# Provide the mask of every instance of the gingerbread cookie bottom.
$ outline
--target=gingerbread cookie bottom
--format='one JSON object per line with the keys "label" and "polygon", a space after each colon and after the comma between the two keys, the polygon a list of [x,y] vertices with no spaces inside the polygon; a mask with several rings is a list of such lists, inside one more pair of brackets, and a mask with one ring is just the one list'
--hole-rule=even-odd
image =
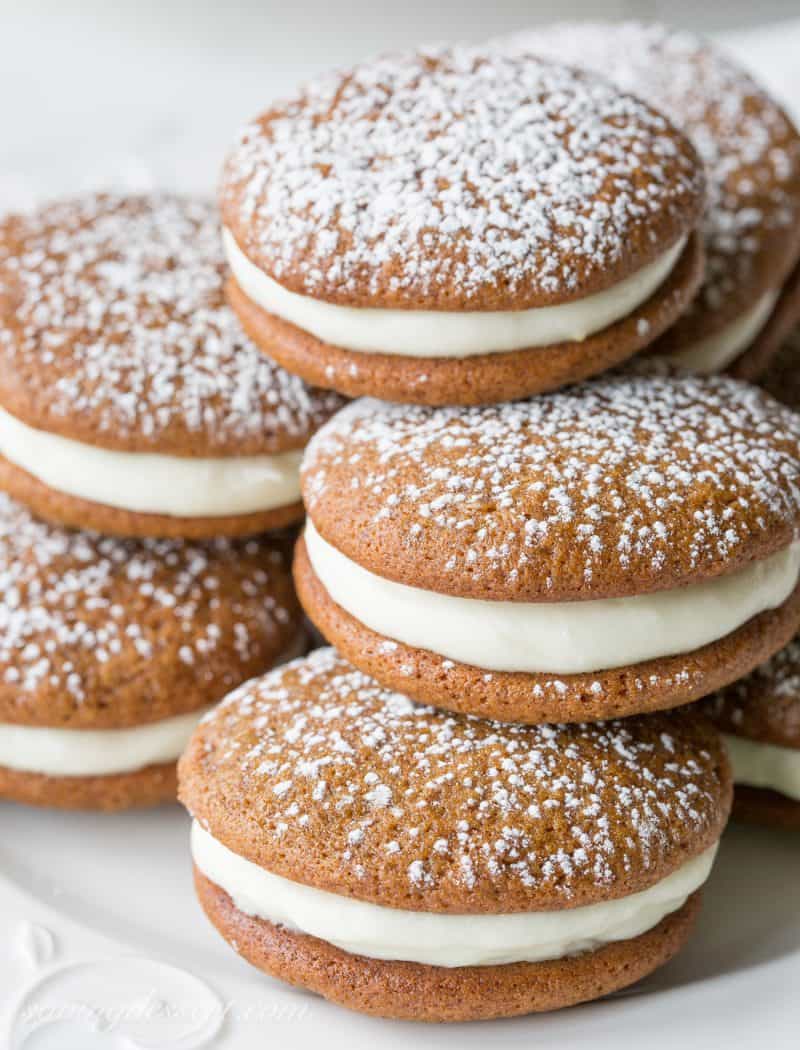
{"label": "gingerbread cookie bottom", "polygon": [[675,267],[657,292],[633,313],[582,341],[461,358],[429,358],[351,351],[325,343],[255,304],[231,277],[226,293],[246,332],[263,351],[289,371],[317,386],[332,388],[351,397],[370,395],[393,401],[432,405],[475,405],[512,400],[553,389],[601,373],[639,353],[670,326],[684,310],[698,289],[703,274],[703,251],[697,234],[691,236]]}
{"label": "gingerbread cookie bottom", "polygon": [[0,456],[0,489],[29,508],[32,513],[48,522],[76,529],[86,529],[113,536],[136,538],[168,538],[194,540],[212,539],[218,537],[241,537],[283,528],[300,522],[305,514],[301,500],[287,506],[248,514],[214,517],[181,517],[137,512],[88,501],[53,489],[5,458]]}
{"label": "gingerbread cookie bottom", "polygon": [[800,322],[800,264],[799,262],[784,284],[777,302],[766,324],[752,345],[732,363],[728,371],[737,378],[756,382],[768,367],[771,361]]}
{"label": "gingerbread cookie bottom", "polygon": [[507,722],[540,723],[595,721],[664,710],[694,701],[744,676],[788,643],[800,627],[800,584],[784,604],[755,617],[731,634],[694,652],[656,659],[631,666],[585,674],[564,675],[493,671],[449,660],[433,652],[405,645],[372,631],[334,602],[311,566],[303,537],[295,548],[294,575],[298,596],[306,613],[318,630],[347,660],[385,686],[421,702],[451,710]]}
{"label": "gingerbread cookie bottom", "polygon": [[732,819],[738,822],[765,826],[783,830],[800,831],[800,801],[792,799],[772,790],[752,787],[744,785],[735,785]]}
{"label": "gingerbread cookie bottom", "polygon": [[344,1007],[380,1017],[429,1022],[457,1022],[509,1017],[559,1009],[600,998],[634,983],[666,963],[680,950],[689,936],[700,907],[701,892],[694,893],[678,911],[666,917],[657,926],[633,939],[611,943],[591,952],[547,962],[448,968],[405,962],[380,960],[354,955],[317,938],[289,930],[239,911],[228,894],[194,867],[195,891],[207,916],[226,941],[233,944],[244,959],[267,974],[316,993]]}
{"label": "gingerbread cookie bottom", "polygon": [[167,802],[175,802],[177,795],[177,764],[173,761],[125,773],[111,775],[56,777],[0,766],[0,799],[41,807],[75,810],[91,810],[109,812],[154,806]]}

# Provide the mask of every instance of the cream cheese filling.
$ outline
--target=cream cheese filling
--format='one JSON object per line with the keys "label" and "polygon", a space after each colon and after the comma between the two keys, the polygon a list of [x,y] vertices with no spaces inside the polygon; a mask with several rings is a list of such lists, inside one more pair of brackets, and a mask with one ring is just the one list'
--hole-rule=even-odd
{"label": "cream cheese filling", "polygon": [[732,766],[735,783],[748,786],[773,790],[793,800],[800,801],[800,749],[788,748],[728,734],[723,734]]}
{"label": "cream cheese filling", "polygon": [[151,765],[177,761],[199,721],[212,707],[205,708],[150,723],[124,728],[102,729],[69,729],[0,723],[0,767],[54,777],[95,776],[113,775],[139,770]]}
{"label": "cream cheese filling", "polygon": [[78,498],[128,511],[186,517],[216,517],[266,511],[293,504],[300,499],[299,470],[303,450],[294,450],[273,454],[203,458],[109,450],[31,427],[0,408],[0,454],[54,490]]}
{"label": "cream cheese filling", "polygon": [[352,351],[430,358],[458,358],[545,346],[570,341],[581,341],[627,316],[649,299],[669,275],[683,251],[687,238],[681,239],[652,262],[610,288],[570,303],[517,311],[433,311],[351,307],[334,304],[289,291],[251,262],[238,246],[230,230],[223,231],[226,254],[237,283],[247,297],[264,310],[291,323],[326,343]]}
{"label": "cream cheese filling", "polygon": [[690,895],[707,880],[718,847],[714,845],[650,887],[630,896],[570,909],[506,914],[450,914],[398,909],[346,897],[295,882],[269,872],[228,849],[195,821],[191,833],[192,856],[199,871],[229,895],[238,910],[289,929],[317,937],[350,953],[383,960],[401,960],[442,967],[482,966],[556,959],[596,949],[607,943],[633,938],[656,926],[663,918],[681,908]]}
{"label": "cream cheese filling", "polygon": [[749,347],[764,327],[780,294],[779,290],[771,290],[766,293],[751,307],[722,329],[676,354],[669,355],[669,359],[675,364],[698,374],[706,375],[722,371]]}
{"label": "cream cheese filling", "polygon": [[567,602],[503,602],[450,596],[390,581],[358,565],[324,540],[308,518],[304,535],[311,567],[332,599],[362,624],[388,639],[433,652],[448,659],[494,671],[565,674],[578,674],[631,665],[656,658],[691,652],[728,635],[757,614],[780,605],[792,594],[800,576],[800,541],[732,573],[684,587],[631,597]]}

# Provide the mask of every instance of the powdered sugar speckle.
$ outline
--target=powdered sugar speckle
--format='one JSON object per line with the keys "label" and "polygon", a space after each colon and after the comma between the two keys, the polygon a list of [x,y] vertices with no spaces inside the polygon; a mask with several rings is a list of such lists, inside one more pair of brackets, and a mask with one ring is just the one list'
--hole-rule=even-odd
{"label": "powdered sugar speckle", "polygon": [[[283,555],[275,548],[252,541],[217,540],[201,544],[167,540],[125,540],[62,529],[37,521],[25,510],[0,493],[0,701],[11,719],[46,724],[59,724],[79,715],[83,706],[112,716],[121,692],[132,693],[144,707],[164,683],[147,679],[168,673],[154,670],[173,662],[185,684],[195,681],[194,694],[171,698],[176,710],[209,702],[209,685],[218,697],[243,677],[232,674],[234,651],[249,674],[267,639],[280,650],[280,638],[291,634],[279,625],[278,612],[283,612],[274,579],[281,579],[284,597],[291,597]],[[234,640],[229,625],[230,616],[238,618],[239,636]],[[226,576],[225,600],[217,596],[221,576]],[[236,588],[247,578],[252,594]],[[220,663],[228,665],[223,676]]]}
{"label": "powdered sugar speckle", "polygon": [[[396,883],[409,894],[420,893],[447,911],[447,885],[461,894],[478,889],[498,900],[516,891],[533,899],[538,892],[570,898],[588,885],[590,893],[612,885],[633,867],[641,872],[660,866],[675,848],[674,828],[679,825],[690,837],[710,834],[720,816],[716,758],[695,737],[694,715],[661,716],[579,726],[521,726],[458,716],[409,702],[351,667],[331,649],[323,649],[239,688],[203,723],[200,750],[204,781],[214,795],[218,778],[230,775],[245,795],[247,818],[257,820],[258,838],[268,840],[282,823],[280,856],[314,857],[304,868],[313,883],[316,867],[356,874],[360,892],[368,896]],[[375,783],[391,793],[392,805],[374,807]],[[195,799],[203,817],[208,787]],[[303,825],[292,815],[298,812],[309,816]],[[214,835],[225,833],[211,821]]]}
{"label": "powdered sugar speckle", "polygon": [[512,51],[528,51],[594,71],[611,78],[620,89],[634,93],[661,110],[690,136],[709,173],[709,202],[701,228],[708,260],[703,289],[687,315],[690,322],[699,310],[736,312],[752,302],[752,285],[774,230],[785,230],[790,237],[800,217],[800,139],[781,110],[736,63],[707,42],[687,32],[670,30],[662,26],[632,22],[619,24],[585,22],[558,24],[520,34],[502,43]]}
{"label": "powdered sugar speckle", "polygon": [[[310,515],[323,538],[359,564],[399,582],[466,596],[529,600],[603,596],[634,580],[637,594],[723,570],[762,545],[774,548],[777,535],[788,545],[800,524],[800,418],[753,387],[724,377],[696,378],[669,374],[652,367],[612,375],[523,402],[467,409],[405,406],[365,400],[350,405],[318,433],[308,447],[303,467],[304,498]],[[355,471],[360,483],[356,492],[348,484]]]}
{"label": "powdered sugar speckle", "polygon": [[494,296],[562,299],[578,296],[587,283],[607,284],[615,267],[622,269],[636,251],[641,265],[665,249],[663,230],[673,240],[690,227],[702,188],[702,173],[695,156],[660,115],[601,79],[531,58],[525,62],[472,47],[386,57],[313,82],[300,97],[279,106],[245,129],[229,161],[223,188],[223,215],[246,254],[290,289],[332,299],[359,296],[401,303],[421,299],[447,309],[460,299],[479,310]]}
{"label": "powdered sugar speckle", "polygon": [[30,216],[14,217],[0,228],[0,360],[15,410],[31,425],[52,429],[107,447],[186,453],[186,442],[206,455],[228,452],[251,454],[301,447],[313,430],[343,403],[336,394],[310,388],[267,358],[246,337],[224,299],[225,266],[218,218],[212,203],[164,195],[145,197],[88,196],[51,204]]}

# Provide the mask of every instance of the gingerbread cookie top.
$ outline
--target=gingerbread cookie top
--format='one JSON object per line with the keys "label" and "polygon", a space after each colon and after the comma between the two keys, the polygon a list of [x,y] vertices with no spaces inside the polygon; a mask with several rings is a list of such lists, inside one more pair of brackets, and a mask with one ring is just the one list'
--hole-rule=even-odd
{"label": "gingerbread cookie top", "polygon": [[63,728],[115,728],[157,720],[211,704],[245,679],[268,668],[297,639],[301,621],[288,570],[288,544],[279,540],[217,541],[202,544],[163,540],[127,541],[58,528],[37,521],[24,509],[0,493],[0,722],[45,725]]}
{"label": "gingerbread cookie top", "polygon": [[106,448],[196,456],[264,454],[302,447],[312,432],[343,403],[337,395],[311,388],[272,362],[249,342],[224,300],[225,265],[218,217],[212,203],[166,195],[126,197],[98,195],[52,203],[31,215],[10,217],[0,224],[0,406],[32,426]]}
{"label": "gingerbread cookie top", "polygon": [[245,129],[226,166],[222,194],[223,220],[248,258],[287,289],[339,304],[445,310],[505,310],[550,305],[580,298],[611,286],[663,253],[695,225],[704,201],[703,171],[690,143],[654,109],[598,78],[547,62],[498,55],[485,49],[457,48],[389,56],[313,82],[298,97],[268,110]]}
{"label": "gingerbread cookie top", "polygon": [[732,319],[768,289],[778,287],[793,257],[800,253],[800,135],[782,109],[738,65],[704,39],[655,24],[620,23],[566,23],[534,30],[503,42],[512,52],[529,51],[609,76],[621,90],[632,92],[661,110],[690,137],[708,171],[708,207],[701,227],[707,252],[707,271],[702,291],[678,326],[675,343],[679,350],[683,339],[698,338]]}
{"label": "gingerbread cookie top", "polygon": [[528,727],[457,716],[417,704],[376,684],[329,649],[321,649],[239,689],[201,723],[180,762],[181,799],[211,834],[237,853],[279,875],[335,892],[395,907],[444,912],[519,911],[571,907],[630,894],[654,883],[715,842],[726,819],[730,788],[725,752],[711,726],[695,712],[589,725]]}
{"label": "gingerbread cookie top", "polygon": [[323,428],[309,446],[303,466],[303,491],[308,513],[321,536],[351,560],[385,578],[449,595],[510,601],[552,601],[615,597],[667,589],[722,574],[788,545],[800,528],[800,418],[753,386],[722,377],[700,378],[657,373],[618,373],[528,401],[472,409],[401,406],[366,400],[354,403]]}
{"label": "gingerbread cookie top", "polygon": [[708,703],[710,713],[721,729],[734,735],[786,747],[800,748],[800,638],[795,638],[792,642],[754,672],[712,697]]}

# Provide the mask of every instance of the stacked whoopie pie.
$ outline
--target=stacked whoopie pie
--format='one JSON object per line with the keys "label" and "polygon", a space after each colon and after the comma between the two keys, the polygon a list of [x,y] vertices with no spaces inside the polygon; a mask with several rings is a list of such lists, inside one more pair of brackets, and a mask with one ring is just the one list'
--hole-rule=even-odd
{"label": "stacked whoopie pie", "polygon": [[289,570],[290,537],[250,535],[300,519],[299,459],[309,435],[342,403],[338,395],[311,389],[262,355],[246,338],[224,300],[224,261],[216,212],[209,203],[168,196],[87,196],[46,206],[30,216],[12,216],[0,225],[0,489],[0,733],[0,797],[42,805],[111,809],[175,799],[177,759],[202,713],[239,683],[304,649],[304,632]]}
{"label": "stacked whoopie pie", "polygon": [[299,481],[300,456],[310,434],[342,404],[335,394],[311,389],[258,352],[247,339],[224,300],[224,266],[218,218],[211,202],[162,195],[133,197],[91,196],[51,204],[32,215],[10,217],[0,229],[0,486],[51,522],[124,536],[195,538],[248,535],[296,523],[302,518]]}
{"label": "stacked whoopie pie", "polygon": [[[732,771],[717,723],[729,740],[743,815],[797,826],[800,587],[800,417],[779,356],[765,382],[780,399],[737,378],[688,374],[668,362],[753,376],[768,360],[797,316],[800,138],[786,117],[748,77],[701,41],[649,27],[544,30],[528,41],[391,56],[322,78],[246,127],[224,170],[220,219],[210,203],[164,195],[72,198],[0,224],[0,797],[37,804],[108,809],[161,802],[178,792],[192,815],[196,890],[209,919],[244,957],[263,970],[368,1014],[435,1021],[503,1017],[583,1002],[624,987],[664,963],[686,942],[732,801]],[[333,647],[301,657],[306,632],[289,570],[290,535],[306,507],[308,519],[293,571],[301,606]]]}
{"label": "stacked whoopie pie", "polygon": [[[786,646],[748,676],[713,695],[708,702],[708,711],[725,735],[736,785],[733,814],[738,820],[800,831],[800,636],[795,636]],[[796,412],[800,411],[800,330],[796,330],[773,359],[760,381],[766,390]]]}
{"label": "stacked whoopie pie", "polygon": [[[247,126],[225,167],[221,194],[231,305],[260,349],[306,380],[359,397],[318,430],[303,455],[302,490],[308,518],[295,554],[295,581],[304,611],[332,645],[244,684],[200,722],[179,765],[180,797],[193,815],[192,850],[198,899],[225,939],[253,965],[356,1010],[432,1022],[499,1017],[565,1006],[618,990],[664,963],[686,941],[731,803],[733,781],[721,736],[694,700],[725,688],[782,649],[800,626],[800,417],[762,391],[730,377],[695,377],[642,352],[663,349],[683,324],[679,347],[713,339],[735,319],[733,307],[711,318],[705,302],[729,292],[703,269],[701,228],[732,204],[721,188],[721,159],[708,207],[702,166],[714,147],[686,116],[681,129],[635,91],[516,48],[490,46],[390,56],[319,80]],[[748,171],[773,206],[748,260],[754,298],[773,300],[798,247],[789,235],[797,185],[775,158],[780,149],[794,166],[795,131],[750,82],[736,81],[736,103],[764,124],[768,143],[756,157],[749,138],[731,181],[745,198]],[[704,61],[693,91],[716,91],[725,74]]]}
{"label": "stacked whoopie pie", "polygon": [[706,254],[706,271],[702,288],[684,314],[652,347],[690,369],[706,373],[724,370],[748,380],[758,377],[800,319],[800,135],[787,115],[738,64],[704,39],[655,24],[582,22],[564,23],[523,33],[499,43],[512,53],[527,51],[597,71],[658,108],[689,136],[705,164],[708,178],[708,201],[701,228]]}
{"label": "stacked whoopie pie", "polygon": [[652,344],[685,310],[702,280],[701,244],[696,229],[705,202],[703,166],[689,140],[653,108],[596,76],[532,57],[460,48],[387,58],[321,79],[296,98],[270,109],[245,129],[224,170],[221,205],[231,270],[230,299],[249,335],[272,357],[307,380],[348,393],[429,405],[491,403],[537,393],[605,371]]}

